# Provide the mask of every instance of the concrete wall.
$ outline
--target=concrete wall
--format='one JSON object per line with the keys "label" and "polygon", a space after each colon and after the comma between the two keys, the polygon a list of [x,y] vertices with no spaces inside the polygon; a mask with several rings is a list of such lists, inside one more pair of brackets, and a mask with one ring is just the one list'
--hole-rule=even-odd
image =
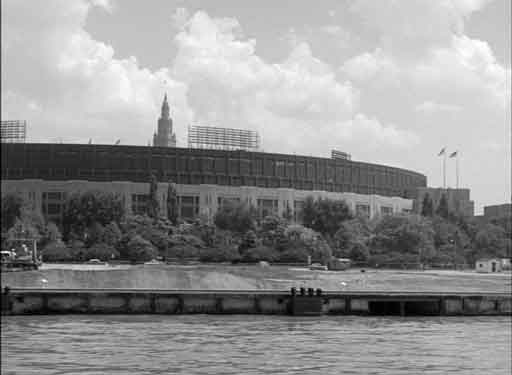
{"label": "concrete wall", "polygon": [[[370,217],[380,215],[381,207],[391,208],[394,213],[413,210],[413,200],[397,197],[390,197],[375,195],[367,195],[352,193],[344,193],[321,191],[309,191],[284,188],[267,188],[244,186],[240,187],[215,185],[191,185],[177,184],[177,196],[199,196],[200,215],[210,218],[215,214],[218,208],[218,198],[238,198],[243,202],[249,203],[257,207],[257,199],[268,199],[277,200],[278,214],[282,215],[289,206],[293,215],[294,201],[303,201],[309,196],[327,198],[335,200],[345,200],[355,213],[357,205],[369,205]],[[126,212],[131,213],[133,194],[149,194],[149,183],[143,183],[120,181],[107,182],[79,181],[51,181],[36,179],[32,180],[1,180],[1,187],[2,194],[13,192],[20,193],[26,201],[30,203],[35,209],[42,209],[42,193],[47,192],[65,192],[69,194],[80,191],[95,190],[117,193],[124,198]],[[157,193],[159,198],[161,213],[166,213],[167,183],[159,183]]]}
{"label": "concrete wall", "polygon": [[[137,290],[12,290],[2,293],[2,315],[82,313],[121,314],[254,314],[276,314],[285,315],[297,313],[292,306],[300,304],[302,311],[310,315],[332,314],[373,315],[512,315],[512,296],[504,294],[476,295],[432,295],[375,293],[369,294],[343,294],[331,293],[318,297],[295,297],[303,300],[294,300],[290,294],[277,292],[185,292]],[[307,299],[311,299],[311,310],[307,305]]]}

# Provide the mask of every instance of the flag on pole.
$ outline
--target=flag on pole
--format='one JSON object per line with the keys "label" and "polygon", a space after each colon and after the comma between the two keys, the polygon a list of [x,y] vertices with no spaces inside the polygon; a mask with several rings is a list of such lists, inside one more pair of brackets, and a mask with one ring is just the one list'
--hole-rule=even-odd
{"label": "flag on pole", "polygon": [[115,143],[115,145],[119,145],[120,143],[120,139],[118,139]]}
{"label": "flag on pole", "polygon": [[446,147],[445,147],[443,148],[442,148],[438,155],[439,156],[441,156],[445,154]]}
{"label": "flag on pole", "polygon": [[452,153],[448,156],[451,158],[456,157],[457,156],[457,152],[459,151],[456,151]]}

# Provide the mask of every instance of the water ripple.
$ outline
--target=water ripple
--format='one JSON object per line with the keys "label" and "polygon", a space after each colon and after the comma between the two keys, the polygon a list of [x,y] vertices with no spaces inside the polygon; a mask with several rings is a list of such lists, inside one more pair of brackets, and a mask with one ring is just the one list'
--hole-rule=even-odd
{"label": "water ripple", "polygon": [[511,319],[504,317],[473,318],[469,317],[400,318],[344,317],[301,318],[258,316],[218,316],[206,315],[170,316],[156,315],[116,316],[69,315],[61,316],[2,317],[2,374],[83,374],[242,374],[420,374],[511,374]]}

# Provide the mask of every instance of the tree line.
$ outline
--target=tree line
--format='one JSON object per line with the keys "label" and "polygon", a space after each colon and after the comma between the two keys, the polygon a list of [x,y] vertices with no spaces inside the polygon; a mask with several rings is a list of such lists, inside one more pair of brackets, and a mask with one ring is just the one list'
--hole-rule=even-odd
{"label": "tree line", "polygon": [[362,265],[377,267],[400,267],[424,265],[443,266],[458,264],[472,265],[480,257],[510,257],[512,253],[510,217],[499,217],[484,221],[458,216],[448,210],[445,197],[436,209],[426,200],[420,215],[400,213],[368,219],[354,214],[344,201],[307,197],[302,212],[303,224],[292,223],[290,214],[286,212],[280,217],[274,214],[260,219],[255,208],[245,203],[231,203],[220,208],[211,222],[206,218],[198,218],[187,222],[178,219],[175,186],[169,183],[166,212],[159,212],[156,190],[156,180],[152,180],[146,214],[140,215],[126,215],[122,199],[117,194],[94,191],[71,194],[65,202],[61,228],[51,222],[46,223],[40,214],[28,207],[18,195],[10,194],[2,196],[2,241],[22,237],[37,238],[44,261],[86,261],[92,259],[109,260],[116,259],[139,262],[155,259],[171,260],[196,259],[207,262],[253,262],[262,261],[291,263],[306,262],[309,256],[314,262],[324,263],[333,257],[348,258]]}

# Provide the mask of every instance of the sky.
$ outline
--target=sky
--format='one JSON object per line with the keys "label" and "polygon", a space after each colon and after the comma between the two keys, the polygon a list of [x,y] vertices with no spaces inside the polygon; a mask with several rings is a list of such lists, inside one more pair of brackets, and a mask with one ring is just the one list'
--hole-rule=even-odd
{"label": "sky", "polygon": [[[187,126],[193,124],[258,130],[264,151],[329,157],[332,148],[350,153],[353,159],[415,170],[427,176],[429,186],[443,186],[441,149],[446,147],[448,153],[459,152],[459,186],[469,188],[478,214],[484,206],[511,201],[511,2],[507,0],[328,0],[317,1],[165,0],[2,0],[1,49],[1,120],[28,120],[28,142],[55,142],[113,144],[119,138],[122,144],[147,145],[156,127],[163,95],[168,94],[178,145],[186,148]],[[456,187],[455,158],[447,158],[447,186]]]}

